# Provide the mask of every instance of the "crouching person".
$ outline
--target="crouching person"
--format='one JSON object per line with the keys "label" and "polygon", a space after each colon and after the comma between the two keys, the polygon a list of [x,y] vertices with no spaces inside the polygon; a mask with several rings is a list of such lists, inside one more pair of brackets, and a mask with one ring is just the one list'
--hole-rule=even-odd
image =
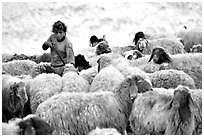
{"label": "crouching person", "polygon": [[51,34],[47,41],[46,40],[42,46],[43,50],[48,50],[46,49],[50,48],[51,58],[51,65],[44,65],[45,69],[46,69],[46,73],[55,73],[60,75],[61,76],[62,76],[64,69],[68,66],[74,66],[75,60],[74,53],[73,49],[72,44],[68,38],[66,36],[67,27],[66,26],[63,22],[59,21],[58,21],[54,23],[52,29],[53,34]]}

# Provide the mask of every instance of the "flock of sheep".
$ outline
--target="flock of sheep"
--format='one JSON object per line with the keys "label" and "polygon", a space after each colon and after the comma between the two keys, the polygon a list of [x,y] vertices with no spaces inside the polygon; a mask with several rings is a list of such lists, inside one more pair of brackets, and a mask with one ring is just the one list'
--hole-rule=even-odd
{"label": "flock of sheep", "polygon": [[[106,45],[99,45],[82,51],[75,61],[78,66],[67,68],[62,77],[56,74],[51,73],[49,74],[45,73],[44,64],[50,64],[49,55],[46,57],[43,55],[35,57],[24,56],[20,59],[13,55],[3,54],[2,61],[2,134],[9,134],[24,135],[28,134],[79,135],[165,135],[195,135],[202,134],[202,37],[202,33],[200,29],[193,29],[181,32],[173,36],[167,35],[147,36],[148,44],[143,51],[139,58],[126,58],[124,53],[132,49],[128,47],[110,47]],[[150,60],[151,55],[157,54],[158,58],[163,59],[163,54],[153,52],[159,45],[169,57],[171,61],[167,63],[155,63],[155,60]],[[104,52],[108,48],[109,53]]]}

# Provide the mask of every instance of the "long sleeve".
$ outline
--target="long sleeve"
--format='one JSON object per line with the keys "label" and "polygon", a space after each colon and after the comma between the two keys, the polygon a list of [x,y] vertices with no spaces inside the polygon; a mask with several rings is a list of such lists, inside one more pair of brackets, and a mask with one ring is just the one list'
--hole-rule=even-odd
{"label": "long sleeve", "polygon": [[66,44],[66,54],[67,54],[66,58],[66,62],[69,63],[75,64],[75,58],[73,49],[72,44],[70,41],[67,46]]}

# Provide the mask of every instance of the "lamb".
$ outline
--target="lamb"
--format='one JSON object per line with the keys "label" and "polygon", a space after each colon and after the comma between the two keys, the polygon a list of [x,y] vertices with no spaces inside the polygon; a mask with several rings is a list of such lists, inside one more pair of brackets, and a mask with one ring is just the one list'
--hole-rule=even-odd
{"label": "lamb", "polygon": [[[105,91],[91,93],[87,93],[81,92],[83,93],[75,92],[70,93],[68,92],[62,92],[59,94],[53,96],[45,101],[39,105],[37,109],[36,114],[47,121],[55,130],[52,134],[59,135],[63,134],[78,135],[83,135],[87,134],[91,131],[97,127],[104,128],[116,128],[122,135],[127,126],[129,113],[131,109],[131,105],[132,103],[130,97],[130,93],[132,89],[136,86],[134,80],[135,82],[135,77],[124,80],[118,88],[118,90],[114,93],[111,91]],[[136,92],[138,91],[133,91]]]}
{"label": "lamb", "polygon": [[9,123],[2,123],[2,134],[5,135],[51,135],[53,130],[51,126],[46,122],[42,119],[35,115],[31,114],[23,118],[24,119],[17,118],[9,121]]}
{"label": "lamb", "polygon": [[62,77],[62,92],[88,92],[90,85],[87,80],[85,80],[82,76],[78,74],[78,71],[75,71],[75,68],[73,68],[69,67],[71,68],[66,68],[64,72],[65,72]]}
{"label": "lamb", "polygon": [[25,85],[24,81],[19,78],[11,76],[12,75],[2,75],[2,121],[4,122],[8,122],[9,119],[17,117],[19,118],[23,117],[24,104],[26,103],[28,99],[25,89]]}
{"label": "lamb", "polygon": [[29,60],[14,60],[6,63],[2,63],[2,71],[7,74],[9,74],[13,76],[28,75],[32,75],[30,76],[35,77],[40,74],[45,72],[45,68],[44,67],[39,65],[33,61]]}
{"label": "lamb", "polygon": [[175,88],[179,85],[183,85],[187,86],[192,89],[195,89],[196,88],[194,80],[187,74],[185,72],[173,69],[169,69],[167,70],[163,70],[157,71],[151,74],[150,73],[151,80],[151,84],[152,82],[153,87],[160,88],[160,87],[167,88],[167,89],[170,88]]}
{"label": "lamb", "polygon": [[114,128],[102,128],[102,129],[98,127],[95,127],[97,128],[93,130],[87,135],[122,135]]}
{"label": "lamb", "polygon": [[28,93],[30,101],[30,108],[32,113],[34,114],[39,104],[46,100],[48,98],[54,95],[54,94],[58,94],[58,93],[62,92],[62,79],[59,75],[55,74],[48,74],[44,73],[37,76],[32,80],[29,83],[29,89]]}
{"label": "lamb", "polygon": [[161,39],[157,39],[149,41],[149,45],[145,48],[143,54],[149,54],[147,55],[151,54],[151,51],[156,47],[163,47],[165,51],[173,55],[176,54],[180,54],[185,53],[184,46],[180,41],[180,39],[170,38],[159,38]]}
{"label": "lamb", "polygon": [[184,48],[187,53],[189,53],[191,48],[194,46],[192,45],[196,45],[201,44],[202,46],[202,29],[200,28],[193,28],[195,29],[191,29],[184,31],[178,32],[177,37],[179,37],[183,39],[184,44]]}
{"label": "lamb", "polygon": [[[198,110],[202,107],[198,107],[198,102],[202,101],[202,98],[198,99],[198,97],[202,93],[192,93],[188,87],[179,85],[176,89],[171,90],[164,92],[150,91],[142,94],[138,94],[138,97],[135,99],[130,116],[130,123],[132,130],[134,134],[164,134],[179,135],[177,134],[184,135],[190,135],[194,134],[197,126],[201,119],[197,117],[202,115],[198,114],[203,112]],[[194,94],[199,94],[196,98]],[[200,106],[202,105],[200,102]]]}

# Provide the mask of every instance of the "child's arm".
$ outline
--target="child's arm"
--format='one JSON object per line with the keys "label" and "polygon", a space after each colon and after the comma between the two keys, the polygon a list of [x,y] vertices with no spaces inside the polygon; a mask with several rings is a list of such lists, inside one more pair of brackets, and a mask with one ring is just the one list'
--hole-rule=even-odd
{"label": "child's arm", "polygon": [[47,42],[46,40],[42,46],[42,49],[45,50],[46,50],[50,47],[52,47],[52,43],[51,38],[52,40],[51,36],[52,38],[52,34],[48,39]]}
{"label": "child's arm", "polygon": [[75,63],[75,58],[73,49],[72,44],[73,43],[69,42],[68,43],[66,46],[66,54],[67,54],[66,58],[66,62],[74,65]]}

